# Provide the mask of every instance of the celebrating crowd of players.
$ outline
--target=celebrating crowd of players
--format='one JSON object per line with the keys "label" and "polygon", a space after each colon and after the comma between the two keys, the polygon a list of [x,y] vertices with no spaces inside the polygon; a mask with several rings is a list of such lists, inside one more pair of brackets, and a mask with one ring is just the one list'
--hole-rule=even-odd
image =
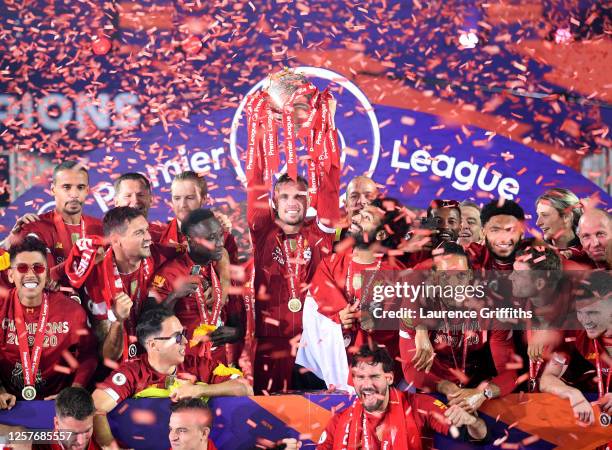
{"label": "celebrating crowd of players", "polygon": [[[424,214],[411,210],[384,195],[373,179],[359,175],[347,185],[344,212],[339,209],[340,174],[332,169],[317,187],[316,216],[308,216],[311,187],[306,179],[282,174],[270,190],[266,187],[264,168],[256,163],[247,191],[247,218],[252,245],[252,258],[240,262],[231,224],[226,216],[208,208],[206,180],[194,172],[177,173],[171,187],[172,220],[165,224],[151,223],[147,217],[152,199],[150,182],[140,173],[122,174],[115,182],[115,205],[100,219],[82,214],[90,183],[87,168],[69,160],[55,167],[51,187],[57,209],[41,215],[27,214],[20,218],[4,241],[0,283],[0,409],[12,408],[16,402],[38,399],[56,399],[56,428],[74,430],[73,439],[54,448],[107,448],[115,442],[105,415],[127,398],[165,394],[174,401],[169,437],[173,448],[215,448],[208,438],[212,417],[200,397],[270,394],[297,389],[334,389],[329,380],[339,376],[358,393],[356,403],[333,418],[319,441],[320,448],[342,448],[343,442],[358,447],[365,441],[378,441],[376,448],[428,448],[432,430],[468,440],[487,440],[487,427],[475,413],[485,401],[519,390],[549,392],[569,400],[578,421],[592,426],[596,407],[611,414],[612,305],[609,270],[612,266],[612,219],[607,211],[583,204],[571,191],[552,188],[538,199],[534,209],[541,238],[528,238],[524,208],[511,200],[494,199],[484,204],[435,199]],[[539,323],[526,330],[491,329],[454,320],[435,330],[425,324],[399,320],[394,331],[368,326],[360,302],[367,271],[418,269],[452,283],[461,283],[457,273],[495,272],[500,289],[509,285],[512,297],[528,301]],[[301,335],[313,335],[312,323],[301,320],[314,311],[338,326],[341,345],[331,357],[322,351],[310,352],[312,365],[296,364],[296,352],[308,344]],[[547,301],[571,293],[566,314],[546,314]],[[573,314],[582,328],[568,331],[558,321]],[[572,278],[560,273],[563,269],[582,270],[584,277]],[[425,394],[434,392],[446,395],[449,406]],[[461,303],[452,299],[442,306],[461,309]],[[582,392],[594,392],[598,397],[592,404]],[[288,439],[282,445],[295,449],[300,443]]]}

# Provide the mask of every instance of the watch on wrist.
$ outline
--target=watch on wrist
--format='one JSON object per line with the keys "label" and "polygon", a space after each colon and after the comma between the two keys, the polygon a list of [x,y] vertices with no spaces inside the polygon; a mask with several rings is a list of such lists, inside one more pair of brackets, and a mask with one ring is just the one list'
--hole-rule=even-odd
{"label": "watch on wrist", "polygon": [[493,398],[493,391],[490,386],[486,386],[482,392],[485,398],[488,400]]}

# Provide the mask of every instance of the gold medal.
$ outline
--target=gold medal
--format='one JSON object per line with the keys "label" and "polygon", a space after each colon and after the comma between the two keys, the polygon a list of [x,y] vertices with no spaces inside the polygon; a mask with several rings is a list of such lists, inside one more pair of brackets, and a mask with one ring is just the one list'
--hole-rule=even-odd
{"label": "gold medal", "polygon": [[25,386],[22,390],[22,396],[24,400],[31,401],[35,399],[37,394],[37,393],[36,389],[32,386]]}
{"label": "gold medal", "polygon": [[355,274],[353,277],[352,283],[354,292],[362,288],[362,275],[360,274]]}
{"label": "gold medal", "polygon": [[291,298],[288,303],[288,307],[291,312],[296,313],[300,311],[302,307],[302,303],[300,299],[298,298]]}

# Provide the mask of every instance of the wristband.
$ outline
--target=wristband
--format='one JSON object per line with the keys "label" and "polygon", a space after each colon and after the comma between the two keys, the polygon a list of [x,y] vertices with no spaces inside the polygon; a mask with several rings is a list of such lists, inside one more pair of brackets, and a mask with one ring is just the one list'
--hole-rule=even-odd
{"label": "wristband", "polygon": [[112,309],[109,309],[107,313],[107,317],[110,322],[113,323],[118,321],[118,320]]}

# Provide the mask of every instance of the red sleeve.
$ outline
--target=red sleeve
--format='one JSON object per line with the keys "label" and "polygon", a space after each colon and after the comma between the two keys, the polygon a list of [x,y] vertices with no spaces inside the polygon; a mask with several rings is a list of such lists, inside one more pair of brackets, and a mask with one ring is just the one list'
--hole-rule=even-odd
{"label": "red sleeve", "polygon": [[256,158],[254,165],[253,178],[247,187],[247,219],[248,225],[252,232],[260,230],[267,227],[273,220],[273,214],[269,202],[269,194],[263,179],[263,170],[260,166],[260,158]]}
{"label": "red sleeve", "polygon": [[135,360],[121,364],[118,369],[115,370],[98,386],[113,398],[118,403],[132,396],[136,393],[138,376],[137,365],[137,361]]}
{"label": "red sleeve", "polygon": [[500,387],[500,395],[504,396],[512,392],[516,386],[515,382],[517,377],[516,370],[508,369],[508,364],[510,364],[515,353],[514,343],[510,332],[501,330],[490,331],[489,341],[491,352],[495,366],[498,375],[490,381]]}
{"label": "red sleeve", "polygon": [[75,309],[75,320],[72,326],[78,336],[77,341],[77,359],[79,366],[74,379],[74,383],[78,383],[82,386],[87,387],[97,367],[98,360],[97,355],[98,343],[96,338],[87,321],[85,311],[79,306],[77,310],[77,305],[72,305]]}
{"label": "red sleeve", "polygon": [[316,450],[333,450],[334,437],[340,416],[340,414],[334,414],[330,419],[325,429],[320,436]]}
{"label": "red sleeve", "polygon": [[153,244],[151,247],[151,255],[153,259],[154,263],[154,270],[159,268],[168,261],[172,260],[183,253],[184,253],[183,247],[178,245],[171,245]]}
{"label": "red sleeve", "polygon": [[436,392],[437,384],[443,379],[436,373],[440,373],[441,365],[439,359],[434,358],[433,366],[429,373],[422,371],[417,371],[411,361],[416,352],[414,334],[403,331],[399,339],[400,356],[402,364],[402,369],[404,377],[408,382],[412,383],[414,387],[423,390],[428,390],[432,392]]}
{"label": "red sleeve", "polygon": [[447,435],[449,430],[449,424],[446,422],[444,414],[448,407],[440,400],[425,394],[412,394],[412,413],[417,424],[417,428],[420,430],[427,428],[429,431]]}
{"label": "red sleeve", "polygon": [[231,265],[235,265],[239,264],[238,257],[238,249],[236,241],[233,235],[229,232],[225,234],[224,247],[227,251],[229,255]]}
{"label": "red sleeve", "polygon": [[323,259],[319,264],[311,281],[310,293],[319,306],[319,312],[340,324],[339,311],[346,307],[347,302],[343,292],[338,286],[334,276],[334,270],[336,266],[334,259],[339,258],[339,254],[333,254]]}
{"label": "red sleeve", "polygon": [[331,230],[326,232],[335,234],[335,227],[340,217],[340,212],[339,201],[340,195],[339,191],[340,179],[340,169],[332,165],[328,174],[322,178],[318,194],[317,217],[320,224]]}

